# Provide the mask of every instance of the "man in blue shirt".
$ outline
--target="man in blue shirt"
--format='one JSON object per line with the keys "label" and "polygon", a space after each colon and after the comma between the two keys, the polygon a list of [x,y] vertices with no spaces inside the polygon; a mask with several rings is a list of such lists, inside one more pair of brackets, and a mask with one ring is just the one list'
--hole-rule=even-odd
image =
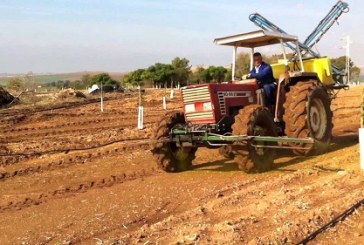
{"label": "man in blue shirt", "polygon": [[251,79],[255,79],[258,80],[259,86],[264,89],[265,99],[268,106],[273,106],[275,103],[275,78],[274,78],[272,69],[270,65],[264,62],[263,62],[261,53],[256,52],[258,53],[254,53],[253,58],[254,62],[254,66],[247,78]]}

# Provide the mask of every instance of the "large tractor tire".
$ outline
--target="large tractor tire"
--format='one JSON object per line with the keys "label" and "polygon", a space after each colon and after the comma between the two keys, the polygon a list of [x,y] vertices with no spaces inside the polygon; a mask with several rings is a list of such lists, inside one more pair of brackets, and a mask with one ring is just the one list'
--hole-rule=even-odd
{"label": "large tractor tire", "polygon": [[179,125],[185,125],[185,120],[183,112],[172,112],[166,114],[160,121],[157,125],[155,130],[153,139],[157,141],[152,145],[152,152],[156,162],[157,162],[159,168],[167,172],[178,172],[187,170],[191,168],[192,162],[195,158],[195,154],[198,148],[192,147],[177,147],[176,143],[172,142],[164,141],[163,140],[168,140],[170,131],[175,127]]}
{"label": "large tractor tire", "polygon": [[316,140],[314,144],[291,144],[292,147],[298,147],[297,149],[293,149],[293,152],[298,155],[319,154],[326,152],[328,150],[332,136],[332,127],[333,129],[332,119],[333,115],[330,107],[331,101],[329,96],[324,88],[315,80],[301,81],[290,87],[290,91],[286,95],[286,101],[284,105],[285,112],[284,116],[285,128],[285,133],[288,137],[301,138],[311,137]]}
{"label": "large tractor tire", "polygon": [[[277,132],[273,117],[268,109],[259,105],[249,105],[239,111],[239,113],[235,117],[235,122],[232,127],[232,131],[233,135],[263,136],[270,136],[277,137]],[[235,159],[240,169],[248,173],[257,172],[264,172],[273,168],[275,156],[275,148],[260,148],[254,147],[254,144],[259,146],[270,145],[274,147],[275,143],[259,143],[252,141],[241,142],[246,145],[234,145],[234,151]]]}

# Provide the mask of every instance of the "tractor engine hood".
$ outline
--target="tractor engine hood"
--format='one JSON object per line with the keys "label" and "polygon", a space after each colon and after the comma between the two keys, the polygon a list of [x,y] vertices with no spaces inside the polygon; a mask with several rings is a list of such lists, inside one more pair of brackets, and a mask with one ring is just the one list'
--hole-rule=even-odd
{"label": "tractor engine hood", "polygon": [[223,118],[227,116],[232,115],[234,111],[242,108],[247,105],[257,102],[256,91],[258,88],[257,82],[253,81],[251,82],[247,82],[241,83],[237,82],[217,84],[206,84],[192,85],[182,88],[183,108],[185,115],[186,122],[192,124],[216,124]]}

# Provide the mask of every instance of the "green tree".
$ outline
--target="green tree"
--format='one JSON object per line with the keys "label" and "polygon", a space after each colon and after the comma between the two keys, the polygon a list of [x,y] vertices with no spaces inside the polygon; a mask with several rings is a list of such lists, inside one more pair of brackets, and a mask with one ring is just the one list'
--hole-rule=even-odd
{"label": "green tree", "polygon": [[101,82],[105,83],[106,82],[110,80],[111,80],[111,78],[109,74],[107,73],[102,73],[92,76],[90,82],[91,82],[90,85],[96,84],[101,85]]}
{"label": "green tree", "polygon": [[85,84],[81,81],[83,80],[74,80],[76,81],[72,81],[70,84],[70,87],[76,90],[82,90],[87,88],[88,86],[88,84]]}
{"label": "green tree", "polygon": [[355,66],[351,68],[351,79],[354,83],[355,82],[359,81],[361,71],[359,67]]}
{"label": "green tree", "polygon": [[125,75],[124,76],[122,80],[123,85],[127,87],[130,86],[142,86],[145,78],[145,69],[139,69]]}
{"label": "green tree", "polygon": [[57,80],[56,86],[58,89],[69,88],[71,87],[71,83],[70,80],[59,80],[58,82]]}
{"label": "green tree", "polygon": [[228,82],[232,81],[231,73],[231,69],[227,69],[223,67],[219,66],[217,67],[211,66],[207,68],[199,67],[198,66],[197,70],[190,74],[189,79],[190,83],[193,84],[209,83],[213,81],[219,83],[224,82]]}
{"label": "green tree", "polygon": [[154,87],[155,86],[157,82],[156,80],[158,79],[156,75],[156,67],[153,65],[149,67],[145,70],[143,75],[144,79],[145,79],[151,82],[151,85]]}
{"label": "green tree", "polygon": [[202,68],[204,67],[199,67],[195,73],[196,73],[196,81],[198,84],[205,83],[210,83],[212,79],[211,75],[208,69]]}
{"label": "green tree", "polygon": [[187,81],[191,72],[191,67],[189,64],[189,60],[185,58],[181,58],[177,57],[174,59],[173,59],[171,64],[173,68],[173,80],[176,82],[180,82],[181,85],[186,85],[187,83]]}
{"label": "green tree", "polygon": [[70,80],[65,80],[63,83],[64,88],[70,88],[71,83]]}
{"label": "green tree", "polygon": [[191,72],[189,75],[189,76],[188,80],[187,85],[192,84],[197,84],[198,82],[196,72]]}
{"label": "green tree", "polygon": [[224,78],[224,82],[231,82],[232,80],[232,70],[231,69],[227,69],[227,71]]}
{"label": "green tree", "polygon": [[[336,66],[337,67],[342,70],[345,70],[346,68],[346,56],[342,56],[335,58],[331,59],[331,64]],[[353,67],[354,65],[354,64],[350,59],[350,67]]]}
{"label": "green tree", "polygon": [[12,78],[7,81],[7,85],[6,86],[8,90],[10,90],[18,92],[23,91],[25,88],[25,83],[23,79],[19,78]]}
{"label": "green tree", "polygon": [[128,87],[131,86],[132,82],[131,81],[131,73],[129,73],[125,74],[121,79],[121,82],[124,87]]}
{"label": "green tree", "polygon": [[57,82],[53,81],[47,84],[49,85],[47,86],[52,87],[56,87],[56,83]]}
{"label": "green tree", "polygon": [[240,78],[244,75],[249,73],[250,71],[250,54],[246,53],[239,53],[236,60],[236,71],[235,76]]}
{"label": "green tree", "polygon": [[120,83],[117,81],[112,79],[110,75],[107,73],[101,73],[91,77],[90,81],[91,81],[89,85],[91,86],[94,84],[101,86],[101,82],[103,86],[103,90],[106,92],[110,92],[116,90],[120,88]]}
{"label": "green tree", "polygon": [[91,79],[91,75],[89,74],[83,74],[80,81],[82,85],[83,84],[86,88],[90,83]]}
{"label": "green tree", "polygon": [[156,63],[156,64],[152,66],[147,69],[147,78],[153,81],[154,85],[167,86],[169,87],[171,85],[172,79],[174,75],[174,71],[173,66],[168,64]]}
{"label": "green tree", "polygon": [[[350,80],[354,81],[358,81],[360,76],[360,72],[361,72],[359,67],[355,66],[354,62],[350,59],[349,63],[350,69],[351,78]],[[335,65],[337,67],[342,70],[346,70],[346,56],[340,56],[340,57],[332,59],[331,60],[331,64]]]}
{"label": "green tree", "polygon": [[59,79],[56,83],[56,87],[59,89],[63,88],[64,86],[64,81],[60,80]]}
{"label": "green tree", "polygon": [[222,82],[225,80],[225,74],[227,73],[227,69],[221,66],[216,66],[218,67],[212,66],[211,65],[208,69],[209,74],[213,81],[217,83],[221,83]]}

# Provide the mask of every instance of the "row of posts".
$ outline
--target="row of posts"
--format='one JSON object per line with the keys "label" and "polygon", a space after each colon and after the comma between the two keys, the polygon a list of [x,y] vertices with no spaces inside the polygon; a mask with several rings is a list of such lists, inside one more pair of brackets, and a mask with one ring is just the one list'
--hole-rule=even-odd
{"label": "row of posts", "polygon": [[[138,121],[137,128],[140,130],[144,129],[143,121],[144,117],[144,109],[142,103],[142,98],[141,89],[139,86],[139,94],[138,113]],[[167,110],[167,101],[166,97],[167,95],[167,87],[165,83],[164,89],[164,93],[162,99],[162,106],[164,110]],[[174,84],[172,81],[171,86],[170,95],[170,99],[173,99],[174,97]],[[156,89],[161,89],[161,85],[157,85],[153,88]],[[176,87],[176,89],[180,90],[180,83],[178,83]]]}
{"label": "row of posts", "polygon": [[[138,86],[139,95],[138,104],[138,129],[142,129],[144,128],[143,123],[144,113],[144,109],[142,103],[142,97],[141,88],[142,87]],[[100,103],[100,110],[103,114],[104,110],[104,102],[103,87],[103,83],[101,83]],[[167,88],[166,84],[165,83],[164,89],[164,93],[162,99],[162,105],[164,110],[168,109],[167,108],[166,92]],[[172,82],[171,84],[170,99],[173,99],[174,97],[174,83]],[[154,89],[161,89],[162,86],[161,85],[158,85],[154,86]],[[177,85],[175,88],[179,90],[180,89],[180,85],[179,81]]]}

